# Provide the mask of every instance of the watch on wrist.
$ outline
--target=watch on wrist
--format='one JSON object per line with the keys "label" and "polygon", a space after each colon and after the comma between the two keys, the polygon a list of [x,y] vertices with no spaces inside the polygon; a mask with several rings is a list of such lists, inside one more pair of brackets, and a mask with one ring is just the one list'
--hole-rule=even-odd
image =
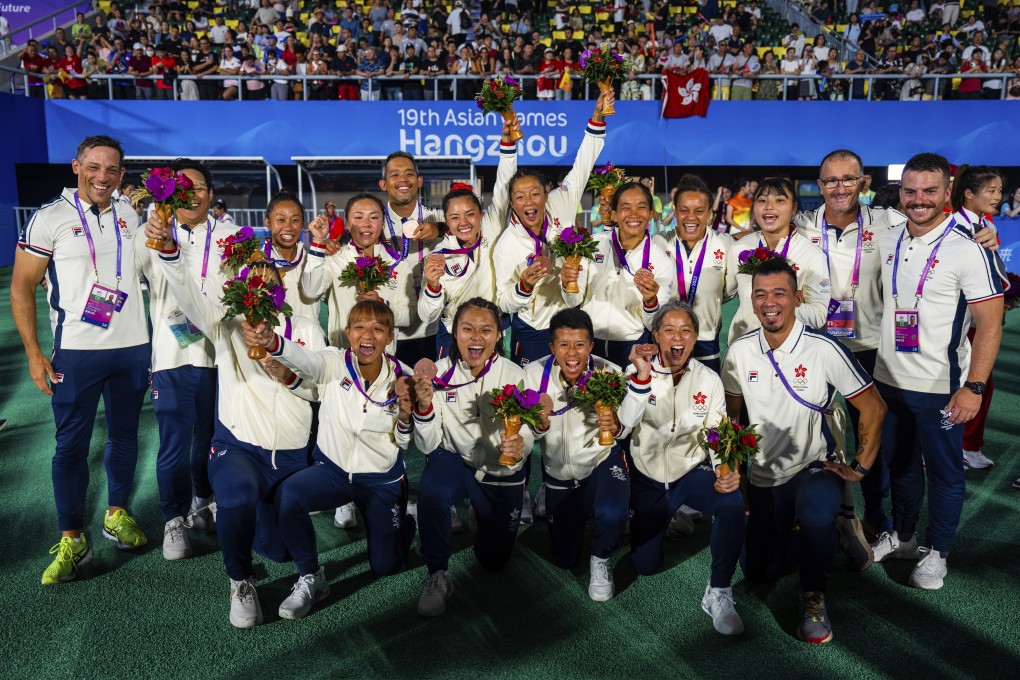
{"label": "watch on wrist", "polygon": [[852,471],[865,477],[871,470],[862,466],[856,458],[849,466]]}
{"label": "watch on wrist", "polygon": [[986,383],[978,381],[968,381],[963,384],[963,386],[978,395],[983,395],[986,391],[987,387]]}

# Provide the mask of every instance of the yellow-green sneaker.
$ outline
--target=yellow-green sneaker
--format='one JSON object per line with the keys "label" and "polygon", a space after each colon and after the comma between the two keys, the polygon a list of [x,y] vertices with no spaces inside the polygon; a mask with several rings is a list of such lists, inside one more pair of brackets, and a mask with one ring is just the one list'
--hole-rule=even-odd
{"label": "yellow-green sneaker", "polygon": [[104,520],[103,536],[117,543],[117,547],[122,550],[131,550],[145,545],[147,541],[145,534],[132,517],[128,515],[124,509],[119,509],[111,517],[108,512]]}
{"label": "yellow-green sneaker", "polygon": [[91,558],[92,552],[87,543],[86,538],[82,534],[80,542],[76,542],[70,537],[63,537],[60,542],[51,548],[50,554],[57,554],[56,559],[45,569],[42,579],[42,585],[51,585],[72,580],[77,577],[79,567],[87,563]]}

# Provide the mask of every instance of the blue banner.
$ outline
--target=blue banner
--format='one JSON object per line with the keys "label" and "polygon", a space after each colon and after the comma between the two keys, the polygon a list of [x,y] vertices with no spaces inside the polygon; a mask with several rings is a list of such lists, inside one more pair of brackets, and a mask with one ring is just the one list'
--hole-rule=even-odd
{"label": "blue banner", "polygon": [[1000,244],[999,254],[1008,271],[1020,274],[1020,218],[996,218],[995,223],[999,234]]}
{"label": "blue banner", "polygon": [[[870,165],[899,164],[920,151],[936,151],[956,163],[1015,166],[1020,155],[1020,105],[1009,101],[913,102],[713,102],[707,118],[661,120],[658,102],[617,102],[617,115],[608,119],[606,145],[600,159],[624,166],[816,166],[824,155],[836,148],[852,148]],[[262,156],[272,163],[289,164],[291,156],[380,156],[401,148],[417,156],[468,155],[479,165],[497,165],[500,118],[495,114],[483,115],[472,102],[219,102],[75,101],[46,101],[47,146],[50,162],[64,162],[84,136],[105,132],[121,139],[128,155]],[[571,164],[592,111],[593,102],[526,102],[517,104],[526,137],[521,146],[521,164],[563,166]]]}

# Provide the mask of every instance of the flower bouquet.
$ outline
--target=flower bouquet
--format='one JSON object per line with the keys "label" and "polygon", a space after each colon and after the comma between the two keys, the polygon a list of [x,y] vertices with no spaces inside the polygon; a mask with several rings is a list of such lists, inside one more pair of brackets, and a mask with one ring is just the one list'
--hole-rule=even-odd
{"label": "flower bouquet", "polygon": [[[744,426],[724,415],[717,426],[704,428],[699,435],[700,444],[702,448],[714,455],[720,462],[720,472],[722,476],[728,474],[760,450],[760,438],[753,425]],[[722,492],[717,482],[715,486],[716,490]]]}
{"label": "flower bouquet", "polygon": [[604,166],[594,168],[586,186],[586,190],[597,192],[607,203],[611,205],[617,189],[627,181],[624,170],[615,166],[611,163],[608,163]]}
{"label": "flower bouquet", "polygon": [[742,251],[739,255],[738,273],[744,274],[753,275],[762,264],[767,261],[774,258],[783,258],[780,254],[766,247],[759,246],[758,248]]}
{"label": "flower bouquet", "polygon": [[[593,260],[597,251],[597,244],[587,229],[571,226],[563,230],[550,246],[551,252],[558,257],[562,256],[569,265],[578,266],[582,258]],[[580,293],[577,281],[567,283],[564,290],[568,293]]]}
{"label": "flower bouquet", "polygon": [[523,91],[517,80],[510,76],[497,76],[484,84],[481,91],[475,97],[478,107],[485,112],[496,112],[501,114],[504,120],[512,125],[510,136],[512,142],[520,141],[524,137],[513,109],[513,101],[523,98]]}
{"label": "flower bouquet", "polygon": [[[279,276],[273,264],[265,262],[257,262],[247,269],[246,275],[237,277],[225,283],[221,301],[225,307],[223,322],[242,314],[253,327],[265,322],[274,327],[279,325],[278,315],[291,316],[292,310],[285,301],[286,291],[279,281]],[[260,360],[267,356],[265,348],[261,346],[249,347],[247,355],[251,360]]]}
{"label": "flower bouquet", "polygon": [[396,271],[376,257],[367,257],[361,256],[347,266],[342,272],[339,278],[342,283],[355,285],[360,293],[373,291],[385,285],[392,279],[396,279]]}
{"label": "flower bouquet", "polygon": [[254,232],[251,227],[241,227],[235,234],[219,240],[217,244],[221,250],[221,259],[223,264],[237,275],[250,264],[263,259],[263,242],[254,236]]}
{"label": "flower bouquet", "polygon": [[[597,414],[601,415],[608,411],[615,411],[620,405],[626,395],[626,389],[624,377],[620,372],[603,369],[596,369],[586,376],[582,376],[573,388],[571,397],[575,404],[583,408],[593,408]],[[598,444],[603,446],[612,445],[615,441],[613,433],[600,427]]]}
{"label": "flower bouquet", "polygon": [[[141,177],[142,184],[131,196],[132,203],[137,206],[141,201],[151,197],[155,205],[155,210],[164,226],[168,226],[176,210],[191,208],[195,200],[195,194],[192,180],[186,175],[165,167],[152,169]],[[162,239],[148,239],[145,246],[154,250],[162,250]]]}
{"label": "flower bouquet", "polygon": [[[539,416],[542,410],[540,403],[540,395],[534,390],[524,389],[523,384],[517,386],[508,384],[501,388],[494,388],[490,393],[492,406],[496,417],[503,419],[505,437],[509,438],[519,433],[523,423],[527,423],[536,432],[539,427]],[[512,467],[519,462],[513,457],[501,455],[498,462],[501,466]]]}
{"label": "flower bouquet", "polygon": [[[586,82],[595,82],[599,88],[600,92],[604,95],[612,91],[612,81],[621,75],[624,69],[624,60],[622,56],[608,49],[604,52],[600,47],[593,50],[585,50],[580,56],[581,77]],[[602,115],[606,116],[615,115],[615,109],[611,105],[603,108]]]}

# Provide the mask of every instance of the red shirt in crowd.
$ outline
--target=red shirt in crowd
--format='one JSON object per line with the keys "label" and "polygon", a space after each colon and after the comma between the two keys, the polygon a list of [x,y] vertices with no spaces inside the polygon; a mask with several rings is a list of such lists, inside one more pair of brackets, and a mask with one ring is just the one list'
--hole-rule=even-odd
{"label": "red shirt in crowd", "polygon": [[[56,68],[69,74],[81,76],[83,73],[83,65],[80,57],[76,53],[72,58],[65,57],[57,61],[55,65]],[[86,83],[84,79],[71,77],[63,84],[68,88],[73,90],[85,87]]]}

